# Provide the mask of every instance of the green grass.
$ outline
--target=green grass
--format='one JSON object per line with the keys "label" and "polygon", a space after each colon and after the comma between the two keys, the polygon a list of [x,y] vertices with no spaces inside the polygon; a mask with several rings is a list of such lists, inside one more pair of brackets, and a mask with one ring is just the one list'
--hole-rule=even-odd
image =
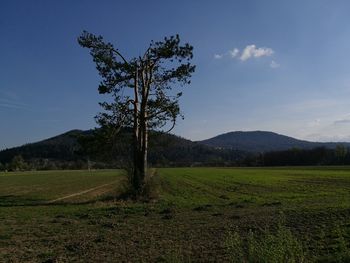
{"label": "green grass", "polygon": [[[112,184],[115,188],[122,177],[123,171],[115,171],[107,170],[105,171],[55,171],[33,172],[0,173],[0,191],[1,195],[0,200],[0,206],[10,205],[8,206],[42,204],[49,201],[62,197],[106,184]],[[72,201],[72,198],[68,200]]]}
{"label": "green grass", "polygon": [[[278,227],[274,234],[267,230],[266,230],[261,233],[254,233],[253,231],[249,231],[246,239],[242,238],[237,231],[230,232],[226,240],[226,245],[230,255],[229,259],[233,263],[240,263],[244,262],[255,263],[278,263],[282,262],[291,263],[301,263],[306,261],[308,256],[304,250],[302,243],[297,239],[295,237],[290,230],[282,225],[278,225]],[[311,259],[309,255],[309,262]]]}
{"label": "green grass", "polygon": [[[0,262],[113,262],[120,261],[143,262],[197,262],[218,261],[227,262],[232,260],[232,251],[227,246],[228,236],[233,232],[236,241],[242,245],[239,250],[243,257],[248,258],[247,249],[251,243],[262,256],[260,249],[276,243],[280,244],[282,239],[288,240],[297,247],[302,246],[306,262],[345,262],[349,254],[350,224],[350,167],[287,167],[285,168],[180,168],[158,169],[149,190],[151,198],[148,202],[142,201],[136,202],[116,199],[125,184],[125,173],[116,170],[86,171],[63,171],[0,173]],[[283,214],[285,230],[276,228]],[[283,249],[275,246],[274,256],[278,257]],[[54,202],[49,202],[63,197],[68,197]],[[78,195],[69,196],[76,193],[82,193]]]}
{"label": "green grass", "polygon": [[350,170],[343,167],[335,167],[334,169],[326,168],[280,168],[276,169],[250,168],[239,168],[233,169],[221,168],[187,168],[159,169],[163,184],[163,191],[162,199],[175,204],[181,207],[208,204],[226,204],[228,199],[231,202],[245,202],[257,205],[267,205],[279,202],[285,207],[292,208],[317,208],[326,206],[329,207],[342,207],[346,208],[350,207],[349,191],[350,189]]}

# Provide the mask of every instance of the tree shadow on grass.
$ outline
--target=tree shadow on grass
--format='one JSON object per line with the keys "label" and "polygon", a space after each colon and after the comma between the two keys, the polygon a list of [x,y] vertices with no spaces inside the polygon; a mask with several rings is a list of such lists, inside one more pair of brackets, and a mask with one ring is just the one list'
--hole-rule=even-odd
{"label": "tree shadow on grass", "polygon": [[77,205],[81,205],[92,204],[98,202],[116,202],[120,201],[143,202],[149,202],[158,198],[159,193],[159,185],[153,177],[145,186],[141,195],[136,195],[132,190],[127,183],[120,185],[116,192],[105,195],[97,196],[91,199],[87,200],[80,200],[73,199],[77,196],[72,196],[72,198],[67,198],[60,200],[58,199],[57,201],[34,197],[22,195],[0,195],[0,207],[16,207],[23,206],[21,207],[40,206],[56,206]]}
{"label": "tree shadow on grass", "polygon": [[37,198],[24,196],[8,195],[3,195],[5,196],[0,196],[0,207],[18,207],[23,206],[21,207],[32,206],[58,206],[75,205],[79,205],[90,204],[98,202],[104,202],[108,201],[113,200],[113,197],[105,197],[99,198],[92,200],[78,202],[66,201],[49,202],[48,200]]}
{"label": "tree shadow on grass", "polygon": [[12,195],[3,195],[5,196],[0,196],[0,207],[4,207],[23,206],[34,206],[43,204],[46,201],[37,198],[31,197],[20,196]]}

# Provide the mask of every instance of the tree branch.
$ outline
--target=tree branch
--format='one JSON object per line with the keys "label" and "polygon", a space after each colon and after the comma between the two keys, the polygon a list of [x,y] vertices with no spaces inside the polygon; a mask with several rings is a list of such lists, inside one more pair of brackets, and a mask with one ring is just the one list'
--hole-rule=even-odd
{"label": "tree branch", "polygon": [[115,52],[119,57],[121,57],[125,64],[129,65],[129,63],[127,61],[121,54],[117,49],[111,48],[111,51]]}

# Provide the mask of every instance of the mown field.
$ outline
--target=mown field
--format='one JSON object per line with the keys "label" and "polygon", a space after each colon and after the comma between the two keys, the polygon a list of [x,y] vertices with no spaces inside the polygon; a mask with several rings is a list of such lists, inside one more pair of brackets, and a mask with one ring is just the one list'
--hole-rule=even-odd
{"label": "mown field", "polygon": [[[244,252],[252,247],[246,242],[253,234],[271,241],[269,246],[277,246],[268,238],[276,234],[280,225],[293,236],[293,240],[302,247],[304,262],[348,262],[350,234],[350,167],[301,167],[299,168],[179,168],[159,169],[155,171],[144,199],[137,201],[127,200],[124,195],[126,182],[125,172],[117,170],[85,171],[63,171],[0,173],[0,262],[231,262],[239,262],[237,258],[260,262],[258,258],[253,259]],[[288,233],[279,238],[278,243],[283,239],[288,240]],[[238,243],[243,250],[235,248]]]}

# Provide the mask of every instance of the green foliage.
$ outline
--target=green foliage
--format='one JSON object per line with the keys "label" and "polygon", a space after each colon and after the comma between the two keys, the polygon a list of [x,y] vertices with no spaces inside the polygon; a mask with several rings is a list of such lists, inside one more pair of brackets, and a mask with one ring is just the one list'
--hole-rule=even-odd
{"label": "green foliage", "polygon": [[242,238],[237,231],[229,232],[225,244],[232,262],[267,263],[278,263],[282,262],[289,263],[299,263],[306,262],[306,257],[305,248],[299,240],[293,235],[289,229],[279,224],[277,230],[274,232],[267,230],[262,231],[261,233],[257,233],[250,230],[246,238]]}
{"label": "green foliage", "polygon": [[349,241],[346,236],[346,234],[343,227],[336,223],[335,230],[337,245],[336,257],[334,257],[333,261],[336,262],[342,263],[343,262],[350,262],[350,245]]}
{"label": "green foliage", "polygon": [[230,261],[233,263],[240,263],[244,262],[246,255],[244,247],[244,242],[236,229],[235,231],[232,231],[228,232],[225,242],[225,246],[230,256]]}
{"label": "green foliage", "polygon": [[16,155],[12,160],[9,167],[10,167],[10,170],[17,171],[21,171],[26,170],[28,169],[28,165],[25,161],[21,155]]}
{"label": "green foliage", "polygon": [[98,71],[102,79],[98,89],[100,94],[109,94],[113,97],[113,102],[103,102],[99,105],[105,110],[96,117],[97,122],[102,126],[111,128],[115,130],[121,127],[128,127],[136,125],[141,127],[146,124],[148,128],[156,128],[163,127],[169,121],[175,122],[177,117],[180,113],[178,101],[182,94],[181,91],[173,95],[170,91],[177,83],[181,85],[189,84],[191,75],[195,72],[195,67],[188,62],[193,58],[193,47],[187,43],[181,45],[179,35],[166,37],[161,41],[152,41],[142,56],[129,59],[125,58],[111,43],[104,41],[103,37],[92,34],[84,31],[78,39],[78,43],[84,48],[88,48]]}
{"label": "green foliage", "polygon": [[345,146],[341,144],[340,144],[338,145],[337,145],[335,149],[335,153],[334,153],[336,158],[338,162],[338,163],[343,164],[346,159],[346,157],[348,153],[348,148]]}
{"label": "green foliage", "polygon": [[185,253],[188,248],[188,247],[182,248],[184,247],[180,247],[176,246],[172,248],[170,249],[172,250],[166,251],[166,254],[160,257],[157,261],[157,262],[176,263],[189,263],[194,262],[190,255],[189,255]]}

